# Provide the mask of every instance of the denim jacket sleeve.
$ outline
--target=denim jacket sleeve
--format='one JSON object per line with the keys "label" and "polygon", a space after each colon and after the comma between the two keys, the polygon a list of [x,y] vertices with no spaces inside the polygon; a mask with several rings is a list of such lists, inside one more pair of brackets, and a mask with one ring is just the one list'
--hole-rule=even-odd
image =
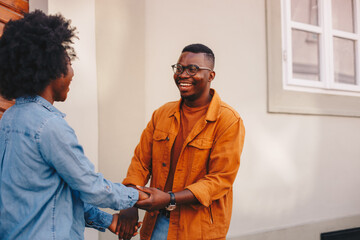
{"label": "denim jacket sleeve", "polygon": [[96,229],[103,232],[109,227],[112,222],[113,216],[110,214],[102,211],[96,207],[90,204],[84,203],[84,210],[85,226],[88,227]]}
{"label": "denim jacket sleeve", "polygon": [[95,173],[93,164],[87,158],[84,154],[83,148],[78,142],[74,131],[63,118],[56,116],[48,120],[38,131],[36,137],[39,150],[43,158],[72,189],[79,192],[81,200],[98,207],[110,208],[117,210],[128,208],[133,206],[138,199],[138,191],[132,188],[129,188],[119,183],[114,183],[104,178],[101,173]]}

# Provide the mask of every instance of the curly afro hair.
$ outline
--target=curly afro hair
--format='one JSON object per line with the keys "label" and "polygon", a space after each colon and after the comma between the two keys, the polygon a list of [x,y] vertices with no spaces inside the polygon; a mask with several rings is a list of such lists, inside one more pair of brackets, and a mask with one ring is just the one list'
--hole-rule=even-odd
{"label": "curly afro hair", "polygon": [[71,21],[65,19],[61,14],[53,15],[47,15],[38,9],[36,11],[26,14],[23,19],[8,22],[5,26],[2,37],[0,39],[0,94],[7,99],[13,99],[24,96],[34,96],[39,94],[49,85],[51,81],[61,77],[67,74],[67,66],[68,62],[77,56],[72,46],[74,37],[77,38],[76,33],[76,28],[70,25]]}

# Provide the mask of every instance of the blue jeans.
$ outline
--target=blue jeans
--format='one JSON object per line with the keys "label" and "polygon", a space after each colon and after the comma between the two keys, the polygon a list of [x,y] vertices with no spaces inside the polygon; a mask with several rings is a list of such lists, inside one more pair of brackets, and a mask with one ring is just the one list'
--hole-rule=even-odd
{"label": "blue jeans", "polygon": [[169,218],[168,218],[162,214],[159,214],[157,218],[156,222],[151,238],[151,240],[166,240],[167,238],[168,231],[169,225]]}

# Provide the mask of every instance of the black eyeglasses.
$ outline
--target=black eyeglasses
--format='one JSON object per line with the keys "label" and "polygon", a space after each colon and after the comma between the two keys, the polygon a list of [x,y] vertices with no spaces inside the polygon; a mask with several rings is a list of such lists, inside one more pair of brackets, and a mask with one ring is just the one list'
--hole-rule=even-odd
{"label": "black eyeglasses", "polygon": [[187,73],[187,74],[191,76],[197,75],[195,74],[200,70],[206,70],[213,71],[212,69],[205,67],[200,67],[196,65],[190,64],[192,65],[184,66],[180,65],[182,64],[175,64],[171,66],[175,74],[178,75],[182,74],[185,69]]}

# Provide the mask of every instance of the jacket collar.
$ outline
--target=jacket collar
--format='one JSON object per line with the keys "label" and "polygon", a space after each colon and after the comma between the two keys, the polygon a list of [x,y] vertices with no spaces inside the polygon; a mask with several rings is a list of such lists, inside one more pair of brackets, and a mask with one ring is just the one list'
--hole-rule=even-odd
{"label": "jacket collar", "polygon": [[[205,120],[208,121],[216,121],[217,118],[220,112],[221,102],[221,101],[220,97],[214,89],[210,89],[210,94],[213,96],[211,102],[210,102],[208,110],[206,114]],[[175,116],[180,113],[180,108],[182,103],[182,99],[181,98],[173,108],[169,117]]]}
{"label": "jacket collar", "polygon": [[42,106],[51,112],[52,112],[59,115],[64,118],[67,115],[63,113],[62,113],[49,102],[45,99],[40,96],[36,95],[38,96],[32,96],[20,97],[16,99],[16,105],[23,104],[31,102],[34,102]]}

